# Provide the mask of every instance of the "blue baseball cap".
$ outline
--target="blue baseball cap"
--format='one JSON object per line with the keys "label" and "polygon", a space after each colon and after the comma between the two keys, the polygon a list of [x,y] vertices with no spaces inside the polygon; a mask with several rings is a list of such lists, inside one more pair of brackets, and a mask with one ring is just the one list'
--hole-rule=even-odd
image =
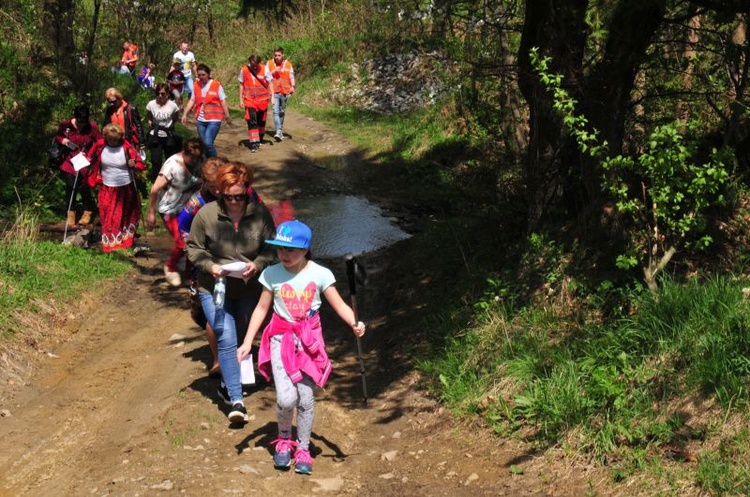
{"label": "blue baseball cap", "polygon": [[265,243],[272,245],[283,247],[303,249],[309,249],[312,236],[312,232],[309,226],[298,220],[294,220],[281,223],[277,227],[275,239],[271,240],[266,240]]}

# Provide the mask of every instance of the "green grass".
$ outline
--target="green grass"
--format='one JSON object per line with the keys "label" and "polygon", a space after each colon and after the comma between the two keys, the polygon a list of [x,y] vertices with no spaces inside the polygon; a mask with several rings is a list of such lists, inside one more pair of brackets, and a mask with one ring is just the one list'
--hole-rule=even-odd
{"label": "green grass", "polygon": [[[727,276],[678,283],[664,279],[659,297],[649,294],[631,295],[634,313],[608,321],[577,320],[549,303],[523,306],[487,295],[485,305],[475,306],[473,324],[467,327],[433,316],[431,330],[432,346],[419,362],[421,369],[434,378],[433,389],[455,412],[482,416],[496,432],[521,437],[540,447],[554,446],[565,440],[572,448],[600,461],[620,461],[611,465],[615,480],[645,471],[662,471],[661,451],[719,439],[720,449],[703,448],[693,483],[713,494],[745,492],[748,488],[748,469],[742,441],[748,434],[709,437],[705,427],[731,412],[746,412],[750,397],[746,386],[750,381],[750,304],[742,292],[746,282]],[[707,412],[690,415],[675,407],[691,398]]]}
{"label": "green grass", "polygon": [[18,328],[13,316],[15,312],[35,312],[38,308],[38,301],[53,301],[61,303],[75,298],[81,293],[97,287],[97,283],[124,273],[130,268],[130,264],[122,254],[104,254],[96,249],[84,250],[50,241],[36,241],[33,236],[35,232],[34,220],[17,222],[15,228],[5,233],[4,239],[0,243],[0,328],[3,336],[13,333],[19,334],[23,332]]}

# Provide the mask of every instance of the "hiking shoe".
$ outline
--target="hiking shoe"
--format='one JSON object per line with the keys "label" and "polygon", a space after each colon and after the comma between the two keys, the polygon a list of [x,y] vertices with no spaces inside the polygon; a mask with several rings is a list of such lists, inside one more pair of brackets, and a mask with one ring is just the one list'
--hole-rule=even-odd
{"label": "hiking shoe", "polygon": [[283,133],[281,132],[276,132],[275,136],[274,134],[274,138],[277,142],[281,142],[283,139]]}
{"label": "hiking shoe", "polygon": [[223,381],[220,384],[219,389],[218,387],[217,392],[221,400],[227,405],[232,406],[231,398],[230,398],[227,387],[226,386]]}
{"label": "hiking shoe", "polygon": [[165,265],[164,270],[165,279],[170,286],[175,287],[179,287],[182,282],[180,274],[178,272],[172,271]]}
{"label": "hiking shoe", "polygon": [[250,149],[251,153],[255,153],[259,151],[260,145],[259,143],[254,143],[250,145]]}
{"label": "hiking shoe", "polygon": [[247,422],[249,418],[245,407],[241,402],[237,402],[233,404],[228,416],[230,423],[240,423]]}
{"label": "hiking shoe", "polygon": [[276,446],[273,458],[275,468],[285,470],[290,468],[292,461],[292,450],[296,447],[297,443],[287,438],[279,438],[271,442],[271,444]]}
{"label": "hiking shoe", "polygon": [[295,472],[301,474],[308,475],[312,473],[312,467],[313,461],[309,451],[302,449],[296,449],[294,456]]}

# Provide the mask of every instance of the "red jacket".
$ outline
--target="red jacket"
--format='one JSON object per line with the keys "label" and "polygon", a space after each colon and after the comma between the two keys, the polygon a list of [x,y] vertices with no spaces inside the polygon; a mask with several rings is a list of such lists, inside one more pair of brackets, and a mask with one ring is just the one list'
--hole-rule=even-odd
{"label": "red jacket", "polygon": [[[79,153],[84,153],[98,140],[102,137],[96,124],[91,121],[91,126],[87,133],[82,133],[72,124],[72,120],[62,121],[54,138],[55,141],[61,144],[63,143],[63,139],[67,138],[79,148],[74,150],[64,146],[63,149],[64,158],[60,166],[60,170],[75,176],[76,172],[71,162],[72,158]],[[85,168],[80,173],[85,176]]]}
{"label": "red jacket", "polygon": [[[101,165],[101,153],[106,145],[105,139],[100,139],[92,146],[87,155],[87,158],[91,164],[89,165],[90,171],[88,177],[88,185],[93,188],[98,185],[102,184]],[[145,169],[146,165],[142,160],[138,151],[130,142],[124,139],[123,146],[127,160],[133,159],[135,162],[134,169],[141,171]]]}

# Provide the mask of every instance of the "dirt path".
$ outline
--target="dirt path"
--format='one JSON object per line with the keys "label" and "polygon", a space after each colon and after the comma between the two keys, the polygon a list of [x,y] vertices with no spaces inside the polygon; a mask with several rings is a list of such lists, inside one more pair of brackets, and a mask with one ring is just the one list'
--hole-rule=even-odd
{"label": "dirt path", "polygon": [[[168,243],[164,237],[150,236],[151,257],[134,259],[135,271],[75,308],[60,313],[48,338],[31,350],[0,353],[0,415],[0,496],[66,495],[298,495],[395,495],[418,496],[493,495],[581,495],[587,488],[570,482],[569,473],[579,471],[520,450],[481,431],[455,425],[453,418],[425,396],[396,345],[405,334],[410,310],[399,307],[398,291],[387,276],[398,246],[361,257],[370,272],[370,281],[359,297],[361,316],[371,327],[365,341],[369,404],[363,406],[354,339],[331,314],[322,316],[335,371],[325,391],[318,391],[312,445],[315,472],[309,477],[275,471],[268,443],[275,437],[274,390],[261,384],[245,399],[252,419],[242,428],[230,427],[215,391],[218,383],[205,374],[210,354],[201,330],[189,319],[186,291],[170,289],[161,277]],[[366,194],[359,155],[341,136],[303,116],[289,114],[285,130],[292,136],[282,143],[265,145],[257,155],[237,145],[245,136],[245,126],[223,127],[216,145],[221,153],[256,165],[256,187],[269,202],[304,194],[330,192]],[[347,298],[342,261],[322,261],[337,273],[340,291]],[[524,466],[525,475],[511,475],[510,464]],[[325,170],[313,163],[338,164],[337,171]]]}

